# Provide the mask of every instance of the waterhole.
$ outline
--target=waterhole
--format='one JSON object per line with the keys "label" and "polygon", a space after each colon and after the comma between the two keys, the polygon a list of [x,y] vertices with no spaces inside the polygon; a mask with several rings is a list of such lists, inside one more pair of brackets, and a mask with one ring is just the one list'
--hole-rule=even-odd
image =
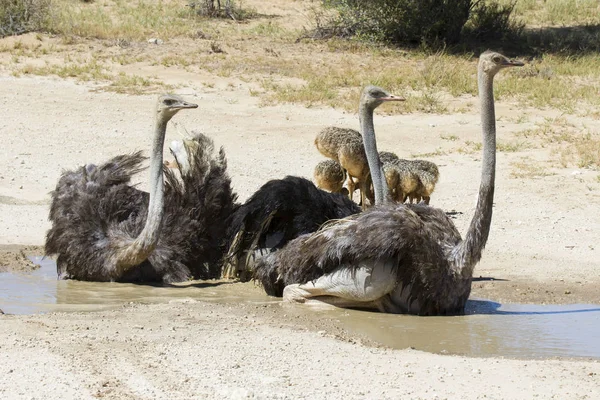
{"label": "waterhole", "polygon": [[[600,358],[600,306],[584,304],[559,305],[505,304],[472,298],[467,304],[465,315],[449,317],[421,317],[386,314],[336,308],[329,306],[287,305],[281,314],[304,314],[332,320],[351,333],[367,337],[386,346],[400,349],[410,347],[428,352],[474,356],[500,356],[524,358],[573,357]],[[180,297],[229,304],[242,302],[262,304],[272,307],[281,307],[281,300],[267,296],[251,283],[198,282],[174,286],[155,286],[113,283],[104,283],[57,280],[54,260],[38,258],[31,259],[41,267],[30,274],[0,273],[0,309],[9,314],[29,314],[59,311],[95,311],[120,307],[127,302],[146,303],[167,302]]]}

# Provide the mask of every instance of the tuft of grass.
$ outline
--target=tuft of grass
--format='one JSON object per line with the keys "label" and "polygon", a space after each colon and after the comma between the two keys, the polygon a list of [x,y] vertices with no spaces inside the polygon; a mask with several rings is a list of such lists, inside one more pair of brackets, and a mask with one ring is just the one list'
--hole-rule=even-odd
{"label": "tuft of grass", "polygon": [[169,55],[162,57],[159,62],[162,65],[166,67],[178,66],[182,67],[186,67],[192,64],[190,60],[183,56],[177,55]]}
{"label": "tuft of grass", "polygon": [[600,169],[600,137],[597,135],[592,135],[591,133],[587,133],[573,138],[567,146],[563,146],[560,151],[560,160],[563,167],[567,167],[569,165],[575,165],[580,168]]}
{"label": "tuft of grass", "polygon": [[598,12],[598,4],[597,0],[546,0],[542,1],[534,0],[499,0],[499,3],[504,4],[514,3],[515,6],[513,10],[515,17],[530,25],[552,25],[556,26],[563,25],[587,25],[600,23],[600,16]]}
{"label": "tuft of grass", "polygon": [[572,141],[579,133],[575,126],[567,120],[565,116],[563,115],[553,118],[545,117],[543,122],[537,123],[535,128],[531,129],[526,129],[517,133],[517,136],[527,138],[536,138],[541,140],[542,144],[546,146],[552,144],[568,142]]}
{"label": "tuft of grass", "polygon": [[143,77],[136,75],[130,75],[123,73],[119,73],[116,77],[112,78],[112,82],[106,87],[104,89],[117,93],[138,94],[153,93],[172,89],[172,87],[164,84],[155,78],[153,79]]}
{"label": "tuft of grass", "polygon": [[513,142],[503,141],[498,141],[497,146],[497,150],[501,152],[517,152],[522,151],[530,147],[525,141],[517,141]]}
{"label": "tuft of grass", "polygon": [[447,153],[440,148],[437,148],[435,151],[426,153],[416,153],[412,154],[412,157],[415,158],[424,158],[440,156],[446,155]]}
{"label": "tuft of grass", "polygon": [[164,1],[157,2],[140,0],[135,1],[121,0],[114,0],[110,3],[85,3],[75,0],[55,0],[54,16],[48,26],[50,31],[66,36],[73,36],[102,39],[117,39],[139,41],[146,40],[151,37],[158,37],[164,40],[179,36],[190,35],[192,31],[197,31],[200,19],[189,7],[185,7],[178,2]]}
{"label": "tuft of grass", "polygon": [[544,167],[540,165],[529,159],[524,159],[517,162],[510,163],[513,169],[510,174],[511,178],[521,179],[526,178],[536,178],[554,175],[554,173],[550,172]]}
{"label": "tuft of grass", "polygon": [[456,135],[452,135],[440,134],[440,138],[444,140],[451,141],[455,141],[459,140],[459,137]]}
{"label": "tuft of grass", "polygon": [[82,81],[99,81],[108,79],[111,75],[108,75],[104,66],[94,59],[86,61],[71,61],[67,59],[64,64],[48,64],[44,66],[35,66],[28,63],[19,69],[13,71],[13,75],[17,76],[24,75],[34,75],[47,76],[51,75],[63,78],[75,78]]}
{"label": "tuft of grass", "polygon": [[542,146],[551,148],[554,153],[560,154],[560,163],[564,168],[571,164],[581,168],[589,168],[596,169],[600,168],[600,134],[597,132],[592,132],[584,128],[579,128],[570,122],[563,115],[555,118],[546,118],[533,129],[529,129],[519,132],[518,136],[530,139],[536,139],[541,141]]}
{"label": "tuft of grass", "polygon": [[269,21],[256,24],[248,28],[243,30],[243,34],[249,36],[260,37],[279,38],[286,37],[291,39],[293,36],[288,33],[279,23],[269,20]]}
{"label": "tuft of grass", "polygon": [[462,154],[471,154],[476,152],[480,152],[482,149],[482,142],[465,141],[464,146],[461,147],[457,149],[458,152]]}

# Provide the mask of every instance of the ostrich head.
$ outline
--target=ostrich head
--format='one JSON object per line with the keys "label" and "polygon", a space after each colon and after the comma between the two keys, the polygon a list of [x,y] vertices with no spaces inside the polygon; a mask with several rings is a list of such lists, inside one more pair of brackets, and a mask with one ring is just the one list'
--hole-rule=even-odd
{"label": "ostrich head", "polygon": [[481,54],[479,61],[479,65],[482,70],[487,73],[493,76],[502,69],[509,67],[523,66],[525,64],[523,62],[512,60],[501,54],[493,51],[488,50]]}
{"label": "ostrich head", "polygon": [[403,101],[406,99],[390,94],[383,89],[377,86],[369,85],[363,91],[360,101],[360,105],[372,110],[379,106],[384,102],[389,101]]}
{"label": "ostrich head", "polygon": [[167,121],[173,117],[177,112],[183,109],[188,109],[197,108],[199,105],[192,103],[186,101],[178,95],[170,94],[160,95],[158,99],[156,110],[158,119]]}

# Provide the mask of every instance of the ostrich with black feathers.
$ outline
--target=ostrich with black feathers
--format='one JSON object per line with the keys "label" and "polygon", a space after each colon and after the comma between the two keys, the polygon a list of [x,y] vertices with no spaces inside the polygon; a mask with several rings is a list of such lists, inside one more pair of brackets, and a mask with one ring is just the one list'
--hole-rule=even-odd
{"label": "ostrich with black feathers", "polygon": [[176,172],[163,167],[163,149],[167,123],[179,110],[197,108],[196,104],[190,103],[175,95],[164,95],[159,97],[156,108],[156,122],[150,161],[150,193],[143,192],[130,184],[132,176],[141,171],[145,158],[141,152],[118,156],[100,165],[89,164],[73,171],[64,171],[53,193],[49,216],[52,226],[46,236],[45,253],[57,256],[57,271],[60,278],[96,281],[140,282],[181,282],[192,278],[201,279],[219,277],[227,219],[233,211],[236,196],[232,191],[223,148],[215,156],[213,141],[200,133],[171,149],[182,176],[177,177]]}
{"label": "ostrich with black feathers", "polygon": [[288,176],[283,179],[276,179],[267,182],[232,214],[227,234],[228,241],[223,276],[229,278],[239,277],[243,281],[249,280],[251,275],[255,259],[281,248],[291,240],[305,233],[315,232],[322,224],[329,220],[342,218],[360,212],[360,207],[344,194],[327,192],[317,187],[310,181],[302,177]]}
{"label": "ostrich with black feathers", "polygon": [[[316,187],[311,181],[298,177],[289,176],[283,179],[270,181],[265,184],[244,204],[237,209],[232,217],[227,236],[229,249],[225,258],[224,277],[238,277],[243,281],[251,278],[256,260],[284,247],[287,243],[301,235],[317,231],[321,225],[330,220],[341,219],[360,212],[361,208],[344,194],[329,193]],[[373,112],[368,115],[360,115],[361,120],[373,123]],[[389,100],[402,101],[401,97],[391,96]],[[379,174],[384,174],[379,167]]]}

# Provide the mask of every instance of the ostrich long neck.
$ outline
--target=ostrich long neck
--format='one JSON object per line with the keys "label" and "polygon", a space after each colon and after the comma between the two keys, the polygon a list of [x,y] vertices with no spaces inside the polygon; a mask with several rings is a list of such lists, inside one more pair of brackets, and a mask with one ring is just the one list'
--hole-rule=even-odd
{"label": "ostrich long neck", "polygon": [[158,114],[155,129],[155,133],[153,141],[150,165],[150,190],[148,211],[146,221],[142,231],[137,238],[126,247],[122,251],[119,258],[119,265],[124,268],[138,265],[146,259],[154,249],[158,240],[162,221],[164,213],[163,170],[163,149],[168,119],[162,118]]}
{"label": "ostrich long neck", "polygon": [[376,205],[384,204],[388,197],[389,191],[382,170],[379,155],[377,149],[373,118],[373,109],[366,106],[361,102],[359,109],[359,116],[365,151],[372,179]]}
{"label": "ostrich long neck", "polygon": [[483,137],[483,146],[482,175],[477,205],[474,215],[464,239],[458,246],[456,250],[456,260],[464,277],[471,277],[474,267],[480,259],[484,247],[487,241],[491,224],[494,189],[496,154],[496,133],[493,91],[493,77],[480,69],[478,73],[478,82],[481,107],[481,118]]}

